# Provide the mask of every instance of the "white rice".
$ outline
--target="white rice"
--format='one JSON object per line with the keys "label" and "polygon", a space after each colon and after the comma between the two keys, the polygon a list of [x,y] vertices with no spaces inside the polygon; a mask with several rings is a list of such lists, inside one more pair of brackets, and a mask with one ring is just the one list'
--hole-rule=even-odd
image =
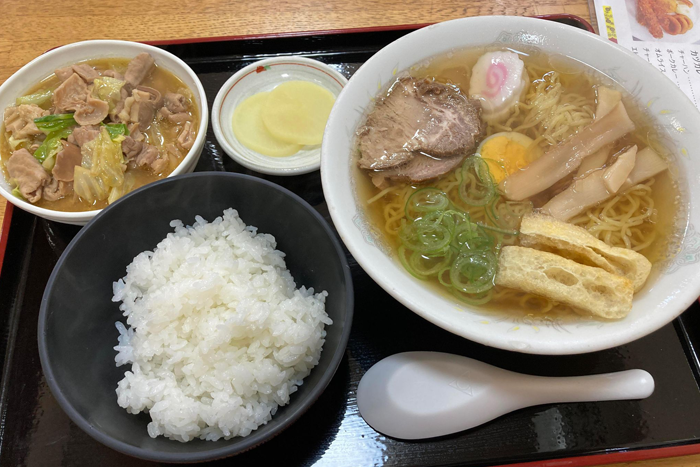
{"label": "white rice", "polygon": [[197,215],[195,225],[185,227],[178,219],[169,224],[175,228],[154,250],[140,253],[127,268],[127,275],[113,284],[113,301],[120,302],[128,327],[116,322],[119,333],[116,366],[131,364],[131,371],[126,371],[116,390],[119,405],[134,414],[147,410],[152,420],[148,425],[148,434],[154,438],[160,435],[184,442],[197,437],[208,440],[245,436],[270,420],[279,407],[289,403],[290,397],[319,360],[326,333],[323,326],[333,324],[325,311],[326,291],[314,295],[314,290],[296,286],[272,235],[256,233],[257,229],[242,222],[236,210],[230,209],[210,224]]}

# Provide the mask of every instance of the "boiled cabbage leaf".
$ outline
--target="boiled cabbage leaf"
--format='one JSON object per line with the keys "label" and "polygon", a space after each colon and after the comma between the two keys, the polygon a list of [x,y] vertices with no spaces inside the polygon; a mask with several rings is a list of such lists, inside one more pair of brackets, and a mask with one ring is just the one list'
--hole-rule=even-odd
{"label": "boiled cabbage leaf", "polygon": [[104,200],[108,198],[113,188],[117,187],[121,189],[125,182],[123,166],[124,160],[121,145],[122,136],[113,141],[107,128],[102,127],[99,136],[81,147],[82,159],[81,166],[76,166],[74,173],[74,191],[85,201],[91,204],[99,200]]}
{"label": "boiled cabbage leaf", "polygon": [[40,92],[29,95],[23,96],[16,98],[16,105],[30,104],[34,104],[40,106],[45,103],[51,100],[53,96],[53,91],[51,90],[40,91]]}
{"label": "boiled cabbage leaf", "polygon": [[125,85],[125,81],[110,77],[104,76],[94,79],[93,96],[108,103],[110,112],[114,109],[121,98],[121,88]]}

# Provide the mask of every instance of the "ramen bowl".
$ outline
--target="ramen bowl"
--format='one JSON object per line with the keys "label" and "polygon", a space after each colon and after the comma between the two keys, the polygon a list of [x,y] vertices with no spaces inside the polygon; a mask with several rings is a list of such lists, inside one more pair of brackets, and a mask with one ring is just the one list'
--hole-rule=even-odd
{"label": "ramen bowl", "polygon": [[[113,40],[91,40],[67,45],[54,49],[36,58],[21,68],[0,86],[0,110],[14,104],[16,98],[23,95],[42,80],[52,74],[56,69],[85,60],[107,58],[132,58],[143,52],[151,54],[159,67],[168,70],[181,80],[192,92],[199,114],[200,120],[196,138],[192,146],[180,163],[168,177],[193,171],[199,159],[204,146],[209,116],[206,95],[200,80],[189,66],[175,55],[154,46],[133,42]],[[43,218],[68,224],[84,225],[102,211],[66,212],[40,207],[14,196],[10,185],[3,175],[0,179],[0,194],[17,207]]]}
{"label": "ramen bowl", "polygon": [[[693,226],[700,222],[700,185],[697,181],[700,165],[700,115],[692,103],[671,81],[645,61],[620,47],[595,35],[568,26],[532,18],[512,17],[476,17],[456,20],[429,26],[402,37],[377,53],[358,70],[340,95],[328,121],[323,141],[321,170],[324,194],[337,230],[355,259],[374,280],[398,301],[417,314],[448,331],[485,345],[526,353],[555,355],[591,352],[625,344],[657,330],[682,313],[700,295],[700,235]],[[680,194],[679,211],[674,233],[678,240],[669,250],[670,254],[656,263],[644,289],[636,295],[629,316],[616,321],[595,320],[575,315],[564,319],[544,314],[530,316],[505,310],[491,311],[461,302],[412,276],[404,269],[382,231],[366,210],[365,199],[359,194],[355,135],[380,89],[384,89],[403,71],[434,57],[464,48],[515,50],[532,55],[543,55],[561,66],[577,65],[595,73],[603,84],[608,83],[625,89],[654,127],[673,156],[672,173],[676,178]]]}

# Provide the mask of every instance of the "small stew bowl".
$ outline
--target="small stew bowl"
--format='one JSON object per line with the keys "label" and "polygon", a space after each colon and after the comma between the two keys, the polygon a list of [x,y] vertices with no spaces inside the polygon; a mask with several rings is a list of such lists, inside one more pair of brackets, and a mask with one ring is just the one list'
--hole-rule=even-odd
{"label": "small stew bowl", "polygon": [[[678,87],[643,59],[620,47],[593,34],[564,25],[532,18],[495,16],[459,19],[426,27],[400,38],[377,53],[358,70],[341,93],[331,113],[323,139],[321,171],[324,194],[334,223],[341,237],[356,260],[373,279],[402,304],[429,321],[451,332],[482,344],[523,353],[558,355],[591,352],[624,344],[647,335],[668,323],[690,306],[700,295],[699,234],[696,227],[700,222],[700,186],[697,182],[700,166],[700,113]],[[488,47],[525,51],[529,54],[538,54],[561,59],[565,63],[572,60],[588,65],[630,93],[651,120],[673,154],[681,196],[678,230],[678,237],[683,239],[674,255],[657,264],[645,288],[635,296],[631,313],[622,320],[604,322],[575,317],[567,321],[545,317],[524,317],[504,312],[492,312],[460,302],[413,277],[402,267],[378,226],[373,224],[356,189],[355,134],[379,90],[395,80],[398,73],[430,58],[458,49]]]}
{"label": "small stew bowl", "polygon": [[[307,203],[293,193],[268,181],[241,174],[205,172],[155,182],[130,193],[107,208],[76,235],[59,260],[50,278],[44,294],[38,324],[39,351],[43,370],[50,389],[61,406],[77,425],[98,441],[120,452],[144,459],[162,462],[199,462],[230,456],[252,448],[278,434],[301,416],[317,399],[329,383],[343,357],[350,331],[353,312],[353,290],[349,267],[340,243],[325,220]],[[230,206],[238,211],[242,221],[276,237],[278,249],[286,253],[285,262],[298,287],[304,285],[318,291],[327,290],[326,310],[333,323],[325,328],[327,333],[319,363],[292,396],[289,404],[280,408],[270,421],[247,436],[215,441],[195,440],[183,443],[162,437],[150,438],[146,427],[151,418],[146,414],[133,415],[117,405],[116,385],[131,365],[116,367],[115,360],[118,333],[114,322],[124,319],[117,303],[112,302],[112,283],[126,275],[126,266],[142,251],[151,250],[174,229],[169,226],[171,220],[178,219],[191,226],[197,214],[211,222]]]}
{"label": "small stew bowl", "polygon": [[[134,42],[111,40],[93,40],[69,44],[52,50],[36,58],[24,66],[0,86],[0,110],[4,112],[5,108],[14,104],[16,99],[59,68],[85,60],[114,57],[119,58],[132,58],[143,52],[149,52],[154,58],[157,65],[171,72],[185,83],[193,93],[199,111],[200,121],[194,145],[169,177],[193,171],[203,150],[209,118],[207,101],[204,89],[199,79],[189,66],[175,55],[156,47]],[[12,195],[10,186],[4,176],[0,176],[0,194],[10,202],[24,210],[49,220],[76,225],[85,225],[102,210],[96,210],[81,212],[66,212],[41,208]]]}

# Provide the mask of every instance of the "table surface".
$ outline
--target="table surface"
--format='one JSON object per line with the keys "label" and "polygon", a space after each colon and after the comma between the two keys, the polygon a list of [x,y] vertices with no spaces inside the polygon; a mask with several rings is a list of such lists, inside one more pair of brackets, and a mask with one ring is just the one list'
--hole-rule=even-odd
{"label": "table surface", "polygon": [[[369,27],[376,26],[438,22],[467,16],[484,15],[535,15],[561,13],[575,14],[589,20],[590,14],[588,0],[541,0],[526,2],[522,0],[386,0],[379,1],[373,0],[284,0],[205,0],[122,0],[118,2],[95,2],[83,0],[53,0],[49,9],[35,0],[3,0],[3,13],[0,19],[0,68],[0,83],[29,61],[43,52],[56,46],[87,39],[116,39],[146,41],[187,38],[259,34],[282,32]],[[700,455],[618,464],[613,466],[650,467],[695,467],[700,465]],[[0,226],[5,212],[5,201],[0,199]],[[31,27],[17,27],[22,24],[31,24]]]}

